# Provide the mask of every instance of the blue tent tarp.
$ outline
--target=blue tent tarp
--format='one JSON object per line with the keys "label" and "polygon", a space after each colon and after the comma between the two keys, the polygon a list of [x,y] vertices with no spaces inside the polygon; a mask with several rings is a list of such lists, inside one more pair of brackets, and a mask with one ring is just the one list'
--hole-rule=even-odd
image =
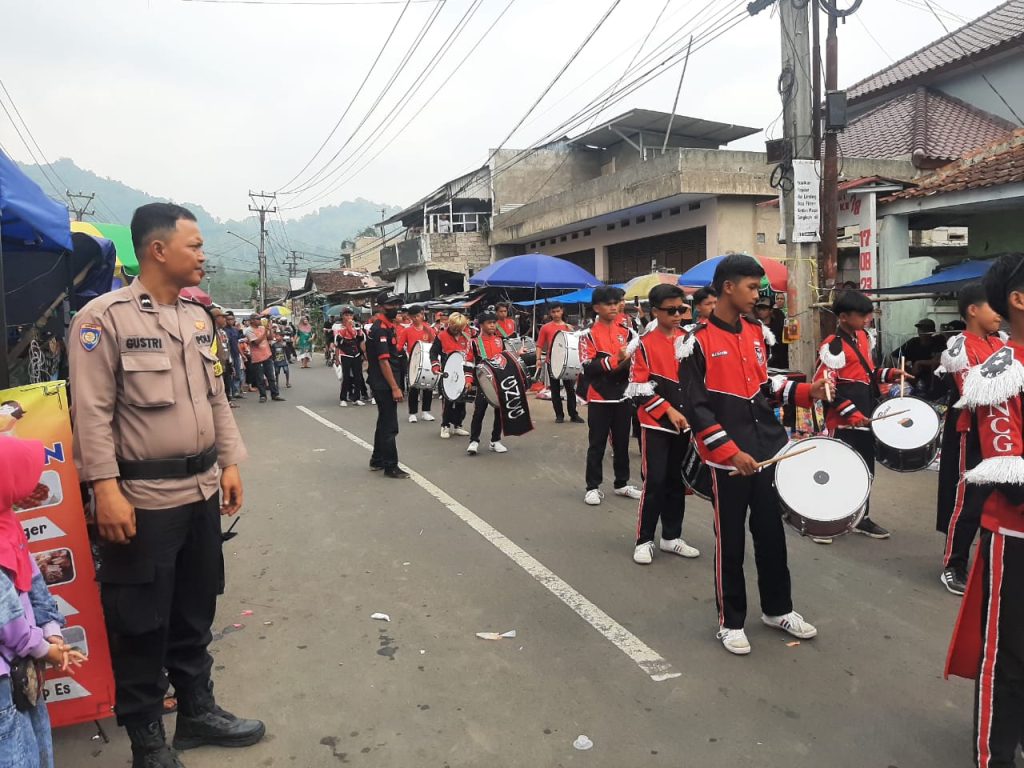
{"label": "blue tent tarp", "polygon": [[[518,301],[514,303],[518,306],[527,306],[542,305],[552,301],[556,301],[566,304],[574,304],[579,303],[588,304],[591,300],[594,288],[584,288],[568,293],[552,297],[526,301]],[[618,284],[615,287],[623,288],[624,284]]]}
{"label": "blue tent tarp", "polygon": [[955,291],[967,283],[981,279],[987,272],[991,265],[992,261],[976,261],[968,260],[957,265],[940,269],[931,275],[901,286],[879,289],[868,292],[874,295],[929,294],[940,294]]}
{"label": "blue tent tarp", "polygon": [[5,241],[16,243],[23,250],[30,248],[56,252],[73,249],[68,211],[65,206],[50,199],[43,193],[42,189],[24,174],[10,158],[0,151],[0,233]]}

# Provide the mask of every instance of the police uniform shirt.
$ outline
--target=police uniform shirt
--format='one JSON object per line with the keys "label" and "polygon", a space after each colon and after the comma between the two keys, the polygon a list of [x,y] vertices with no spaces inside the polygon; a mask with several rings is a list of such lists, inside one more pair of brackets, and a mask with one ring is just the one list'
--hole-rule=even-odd
{"label": "police uniform shirt", "polygon": [[[388,364],[399,355],[396,334],[396,327],[382,315],[378,315],[367,334],[366,346],[368,369],[367,381],[371,389],[378,390],[390,390],[390,386],[381,371],[381,363],[386,360]],[[397,384],[397,374],[395,376]]]}
{"label": "police uniform shirt", "polygon": [[174,305],[159,305],[138,279],[129,286],[94,299],[75,316],[68,345],[70,358],[75,462],[83,482],[119,477],[118,460],[168,459],[198,454],[217,445],[218,465],[192,478],[123,481],[121,487],[130,504],[143,509],[167,509],[207,499],[219,490],[220,468],[237,464],[248,456],[226,398],[220,365],[211,347],[216,334],[213,321],[200,305],[179,299]]}

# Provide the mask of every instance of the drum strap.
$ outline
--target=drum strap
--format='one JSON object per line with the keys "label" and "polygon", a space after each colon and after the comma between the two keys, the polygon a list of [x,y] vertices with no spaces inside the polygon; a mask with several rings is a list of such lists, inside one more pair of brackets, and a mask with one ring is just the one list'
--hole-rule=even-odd
{"label": "drum strap", "polygon": [[875,376],[875,370],[868,362],[864,356],[859,346],[857,339],[845,335],[841,329],[837,329],[837,334],[849,343],[869,378],[869,386],[873,398],[878,398],[880,391]]}

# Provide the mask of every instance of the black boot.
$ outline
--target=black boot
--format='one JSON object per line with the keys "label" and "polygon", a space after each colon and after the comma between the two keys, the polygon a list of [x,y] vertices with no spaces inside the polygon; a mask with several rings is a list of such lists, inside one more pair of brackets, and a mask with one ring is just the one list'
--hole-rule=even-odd
{"label": "black boot", "polygon": [[133,758],[132,768],[185,768],[166,743],[163,725],[161,721],[153,721],[143,725],[125,727],[131,742]]}
{"label": "black boot", "polygon": [[207,745],[213,745],[225,747],[245,747],[257,743],[265,734],[265,726],[260,720],[241,719],[217,706],[214,699],[212,681],[208,681],[189,691],[178,691],[178,711],[173,746],[180,751]]}

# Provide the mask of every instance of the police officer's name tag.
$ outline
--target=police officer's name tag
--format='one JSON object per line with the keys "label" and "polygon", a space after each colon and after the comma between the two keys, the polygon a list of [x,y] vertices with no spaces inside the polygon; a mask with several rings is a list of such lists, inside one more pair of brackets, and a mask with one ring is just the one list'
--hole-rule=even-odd
{"label": "police officer's name tag", "polygon": [[130,336],[125,339],[125,350],[163,350],[163,340],[158,337],[148,337]]}

